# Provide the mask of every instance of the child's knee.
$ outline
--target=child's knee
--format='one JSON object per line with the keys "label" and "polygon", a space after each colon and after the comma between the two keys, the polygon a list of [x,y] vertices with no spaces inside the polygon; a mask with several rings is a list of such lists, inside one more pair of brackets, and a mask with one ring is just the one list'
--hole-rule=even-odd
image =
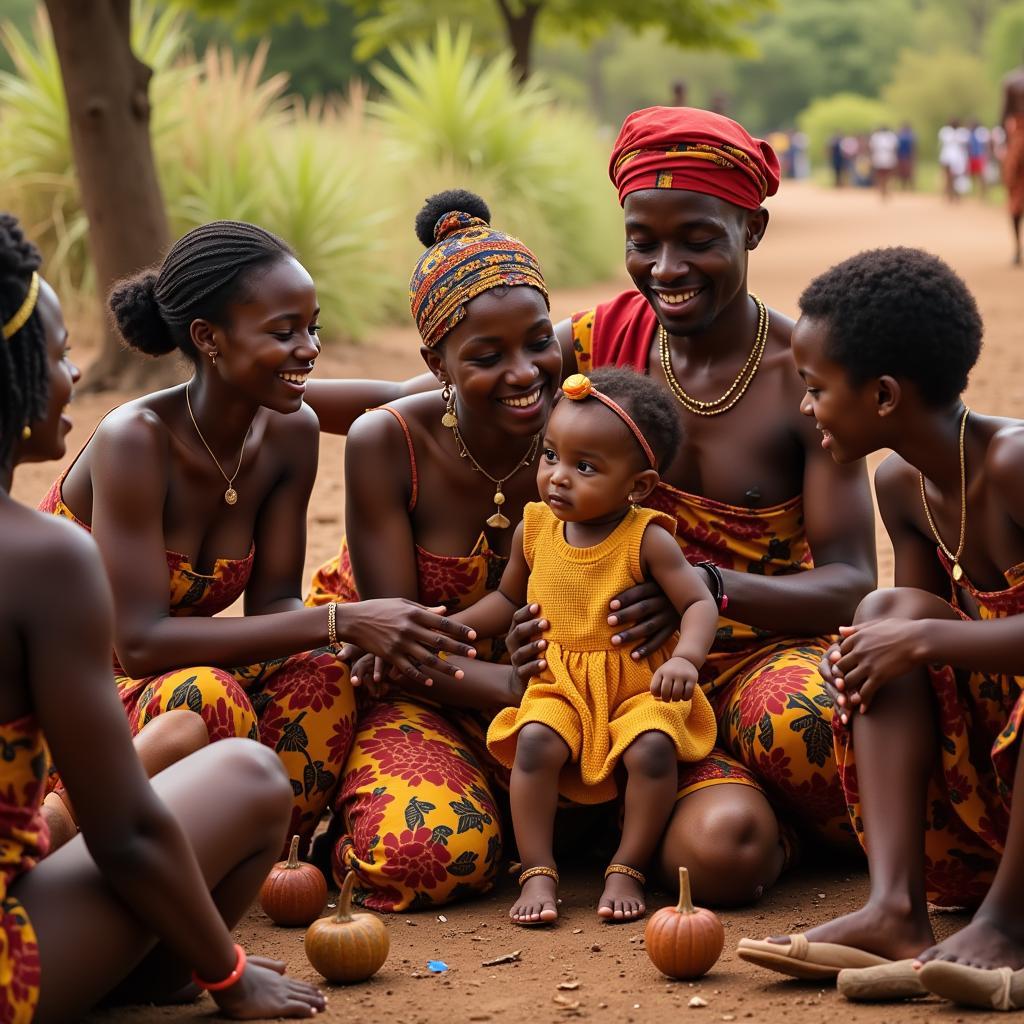
{"label": "child's knee", "polygon": [[568,758],[570,751],[564,740],[550,728],[540,723],[528,723],[519,731],[516,740],[515,768],[525,772],[536,772],[560,769]]}
{"label": "child's knee", "polygon": [[150,747],[158,762],[157,771],[180,760],[209,744],[209,733],[205,722],[199,714],[180,709],[159,716],[151,721],[139,734],[137,745]]}
{"label": "child's knee", "polygon": [[678,757],[675,746],[669,736],[662,732],[652,731],[641,734],[632,742],[623,755],[623,761],[629,773],[655,778],[660,778],[670,775],[674,777],[677,773]]}

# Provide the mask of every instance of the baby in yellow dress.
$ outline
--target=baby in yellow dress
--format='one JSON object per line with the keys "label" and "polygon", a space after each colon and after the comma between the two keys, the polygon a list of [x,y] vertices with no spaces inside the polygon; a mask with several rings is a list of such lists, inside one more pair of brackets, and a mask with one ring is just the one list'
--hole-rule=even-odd
{"label": "baby in yellow dress", "polygon": [[[618,791],[613,773],[621,761],[626,774],[624,828],[597,912],[608,921],[624,921],[642,917],[644,874],[674,807],[678,761],[696,761],[710,753],[716,734],[715,715],[696,678],[715,636],[719,611],[702,576],[686,560],[674,539],[675,520],[663,513],[638,507],[658,483],[658,465],[674,455],[680,440],[678,419],[667,391],[631,370],[603,369],[588,378],[578,373],[567,379],[545,429],[538,472],[539,501],[526,506],[499,589],[455,617],[484,636],[505,634],[518,607],[537,601],[550,624],[543,672],[530,681],[519,707],[501,710],[487,732],[488,749],[511,770],[511,812],[523,870],[521,896],[509,914],[519,925],[555,921],[558,877],[551,850],[558,793],[581,803],[613,800]],[[606,622],[612,597],[647,578],[656,581],[681,614],[680,635],[641,661],[610,642],[615,629]]]}

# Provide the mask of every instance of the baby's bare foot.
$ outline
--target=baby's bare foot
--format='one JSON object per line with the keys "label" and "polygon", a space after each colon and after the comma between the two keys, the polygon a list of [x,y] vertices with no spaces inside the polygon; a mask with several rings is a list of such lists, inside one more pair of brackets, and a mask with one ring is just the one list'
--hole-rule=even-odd
{"label": "baby's bare foot", "polygon": [[639,881],[624,873],[614,872],[607,876],[604,890],[598,906],[598,916],[610,923],[618,923],[642,918],[646,911],[643,887]]}
{"label": "baby's bare foot", "polygon": [[546,875],[536,875],[524,881],[519,898],[510,911],[510,917],[516,924],[527,925],[543,924],[555,921],[558,916],[556,901],[557,897],[557,884],[555,879]]}

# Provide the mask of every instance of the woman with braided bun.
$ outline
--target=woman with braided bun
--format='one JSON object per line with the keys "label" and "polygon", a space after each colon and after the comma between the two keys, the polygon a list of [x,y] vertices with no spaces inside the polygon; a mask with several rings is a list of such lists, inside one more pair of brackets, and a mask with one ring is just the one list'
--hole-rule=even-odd
{"label": "woman with braided bun", "polygon": [[[62,458],[71,423],[65,412],[79,373],[68,359],[67,333],[56,294],[39,274],[40,258],[12,216],[0,214],[0,574],[0,877],[0,1023],[76,1021],[101,999],[142,1002],[182,1000],[208,987],[222,1013],[236,1019],[310,1017],[324,1008],[325,1000],[311,985],[283,976],[284,963],[246,956],[228,931],[247,909],[278,852],[291,807],[291,791],[279,760],[266,748],[242,739],[209,746],[169,767],[150,785],[134,746],[111,676],[112,601],[96,546],[82,530],[16,503],[10,496],[13,473],[20,463]],[[75,804],[83,833],[49,856],[41,805],[50,753],[56,758]]]}
{"label": "woman with braided bun", "polygon": [[[455,189],[429,198],[416,220],[417,235],[426,248],[413,273],[409,299],[422,341],[421,354],[440,391],[404,395],[356,420],[346,444],[346,535],[339,556],[321,568],[314,578],[310,603],[396,596],[462,610],[496,589],[510,554],[514,529],[527,502],[536,501],[541,434],[562,378],[563,354],[553,333],[545,283],[535,256],[522,242],[490,226],[488,205],[471,193]],[[489,890],[498,869],[502,842],[495,786],[507,787],[507,772],[486,752],[485,735],[489,721],[499,709],[518,706],[524,687],[508,668],[501,640],[480,644],[478,660],[457,660],[465,675],[459,682],[440,676],[429,690],[407,675],[389,673],[371,658],[355,662],[352,681],[364,683],[353,751],[345,767],[328,839],[335,878],[355,870],[361,884],[356,894],[367,906],[391,912],[432,905]],[[346,430],[350,402],[342,382],[325,382],[312,387],[306,400],[316,409],[324,429]]]}
{"label": "woman with braided bun", "polygon": [[[317,466],[318,426],[315,415],[303,406],[304,385],[320,351],[317,299],[313,281],[283,241],[255,225],[222,220],[193,229],[174,244],[158,270],[147,270],[114,286],[110,307],[128,345],[154,356],[180,350],[195,370],[189,382],[128,402],[107,416],[41,506],[92,531],[112,586],[115,611],[114,672],[133,733],[166,712],[185,707],[202,715],[212,741],[238,736],[256,739],[277,751],[290,777],[294,798],[291,829],[308,841],[335,786],[350,747],[356,712],[347,673],[336,646],[342,638],[378,652],[387,634],[387,652],[406,672],[437,675],[458,671],[435,657],[438,650],[467,655],[468,631],[409,601],[395,599],[352,606],[303,607],[300,597],[307,504]],[[245,616],[215,617],[244,593]]]}

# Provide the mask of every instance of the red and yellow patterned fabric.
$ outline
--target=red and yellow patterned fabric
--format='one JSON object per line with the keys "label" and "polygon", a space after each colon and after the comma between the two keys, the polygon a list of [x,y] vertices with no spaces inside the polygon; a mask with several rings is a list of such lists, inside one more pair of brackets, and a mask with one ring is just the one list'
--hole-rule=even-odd
{"label": "red and yellow patterned fabric", "polygon": [[487,748],[504,766],[512,768],[519,730],[528,723],[545,724],[564,740],[572,755],[557,781],[560,794],[582,804],[614,800],[619,789],[612,775],[626,749],[644,732],[659,731],[671,738],[680,762],[697,762],[711,752],[716,732],[714,713],[700,688],[689,701],[657,701],[650,691],[651,674],[673,654],[676,635],[644,661],[635,661],[627,650],[611,645],[614,628],[607,624],[607,606],[616,595],[644,580],[639,556],[645,531],[652,526],[674,531],[674,519],[650,508],[627,514],[603,542],[587,547],[572,547],[564,538],[564,525],[544,503],[526,504],[523,519],[523,549],[530,572],[527,600],[539,603],[550,623],[545,672],[530,681],[519,708],[503,708],[488,727]]}
{"label": "red and yellow patterned fabric", "polygon": [[[701,683],[716,712],[719,726],[718,745],[708,758],[694,765],[680,764],[680,797],[705,787],[722,784],[745,784],[762,790],[784,822],[811,836],[848,846],[853,839],[832,750],[832,706],[816,666],[832,638],[777,635],[722,617],[716,642],[701,672]],[[661,481],[645,504],[675,517],[677,540],[690,563],[708,560],[724,568],[770,576],[806,571],[814,566],[804,527],[801,496],[773,507],[752,510],[685,493]],[[629,291],[594,309],[580,312],[571,317],[574,347],[581,372],[607,365],[629,366],[644,374],[656,328],[655,314],[639,292]]]}
{"label": "red and yellow patterned fabric", "polygon": [[10,892],[11,885],[20,876],[34,867],[49,848],[49,836],[40,813],[48,771],[48,754],[42,733],[34,717],[30,715],[0,726],[0,1024],[29,1024],[33,1018],[40,993],[40,960],[36,935],[24,907]]}
{"label": "red and yellow patterned fabric", "polygon": [[[925,860],[927,899],[939,906],[975,908],[987,894],[1005,847],[1024,710],[1024,676],[981,672],[958,672],[949,666],[930,666],[928,672],[936,701],[940,757],[929,782],[926,805]],[[982,621],[1024,614],[1024,562],[1006,571],[1007,590],[986,592],[976,590],[965,575],[958,584],[972,597]],[[837,726],[835,730],[836,755],[851,818],[859,839],[864,843],[853,736]],[[963,619],[970,618],[960,606],[951,576],[952,606]],[[950,575],[952,563],[941,550],[936,553]]]}
{"label": "red and yellow patterned fabric", "polygon": [[679,189],[713,195],[743,208],[756,209],[779,188],[780,166],[777,156],[769,143],[753,137],[738,123],[717,113],[697,108],[681,107],[652,107],[632,112],[624,121],[610,156],[609,175],[618,192],[620,204],[634,191],[658,188]]}
{"label": "red and yellow patterned fabric", "polygon": [[[334,804],[334,816],[328,830],[333,875],[339,884],[350,871],[357,873],[356,901],[380,911],[399,911],[435,906],[492,889],[501,856],[501,821],[491,789],[496,767],[485,749],[488,716],[471,710],[444,708],[409,698],[371,701],[361,691],[355,739]],[[469,555],[462,556],[438,555],[416,546],[418,601],[428,606],[444,605],[452,612],[466,608],[497,587],[508,559],[492,550],[482,532]],[[359,600],[347,543],[343,538],[339,555],[316,571],[306,603],[317,606],[332,600],[347,603]],[[413,512],[419,492],[415,450],[406,421],[396,409],[381,407],[394,416],[406,435],[412,483],[408,512]],[[479,656],[493,661],[506,657],[502,639],[477,642]]]}
{"label": "red and yellow patterned fabric", "polygon": [[414,269],[409,286],[410,308],[424,344],[429,347],[435,347],[465,315],[467,304],[478,295],[497,287],[529,286],[538,290],[550,307],[548,295],[539,264],[531,250],[516,238],[494,229],[484,220],[465,212],[449,211],[439,219],[433,230],[434,244],[423,253]]}
{"label": "red and yellow patterned fabric", "polygon": [[[115,680],[133,735],[158,715],[181,707],[199,714],[206,723],[211,742],[230,737],[249,737],[274,749],[288,772],[295,798],[289,835],[299,833],[304,850],[338,784],[351,745],[355,724],[355,702],[347,669],[335,650],[328,646],[289,657],[230,669],[199,665],[139,679],[126,676],[114,657]],[[212,616],[230,606],[244,591],[251,572],[254,550],[245,559],[217,559],[210,574],[197,573],[182,554],[168,551],[169,613],[173,616]],[[58,479],[40,505],[40,510],[67,518],[88,529],[63,502]]]}

